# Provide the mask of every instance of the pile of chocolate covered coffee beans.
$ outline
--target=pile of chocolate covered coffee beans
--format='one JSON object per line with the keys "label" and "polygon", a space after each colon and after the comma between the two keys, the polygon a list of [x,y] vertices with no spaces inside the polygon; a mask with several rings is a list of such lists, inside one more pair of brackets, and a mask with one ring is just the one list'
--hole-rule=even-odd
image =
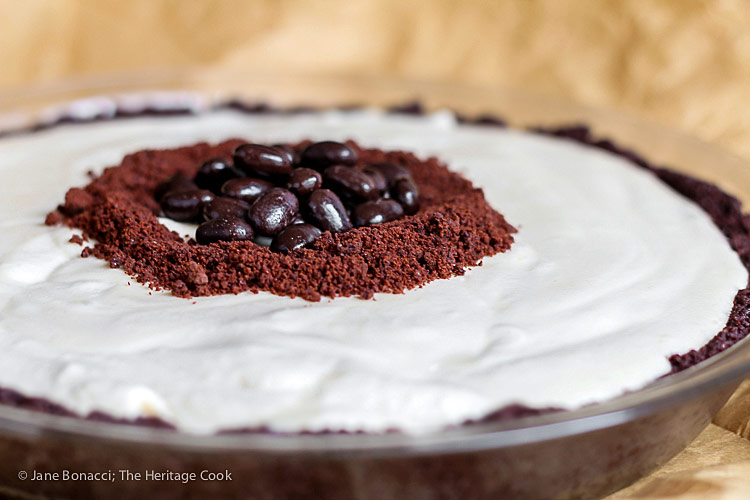
{"label": "pile of chocolate covered coffee beans", "polygon": [[300,151],[287,144],[272,145],[242,144],[234,151],[232,163],[220,158],[204,161],[193,180],[179,175],[167,179],[157,188],[155,195],[165,216],[177,221],[199,223],[195,238],[200,245],[221,241],[245,241],[260,236],[272,238],[270,247],[273,251],[286,252],[306,246],[319,237],[323,231],[342,232],[353,228],[389,222],[417,212],[419,208],[419,194],[407,168],[393,163],[360,163],[356,152],[346,144],[325,141],[310,144]]}

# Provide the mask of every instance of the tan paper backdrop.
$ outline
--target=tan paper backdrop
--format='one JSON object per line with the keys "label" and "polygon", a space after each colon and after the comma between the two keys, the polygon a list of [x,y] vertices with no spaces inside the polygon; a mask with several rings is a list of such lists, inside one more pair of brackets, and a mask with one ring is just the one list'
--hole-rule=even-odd
{"label": "tan paper backdrop", "polygon": [[[0,91],[25,84],[81,74],[195,65],[336,73],[369,73],[519,87],[596,106],[619,109],[656,120],[723,146],[750,160],[750,2],[743,0],[580,1],[534,0],[509,2],[486,0],[316,0],[126,0],[0,0]],[[651,477],[614,496],[619,499],[750,499],[750,384],[737,394],[712,425],[690,448]]]}
{"label": "tan paper backdrop", "polygon": [[546,0],[505,1],[491,0],[204,0],[0,0],[0,88],[83,73],[199,64],[284,70],[297,68],[330,72],[374,72],[384,74],[525,87],[534,91],[595,105],[626,110],[681,128],[750,158],[750,4],[746,0],[576,1]]}

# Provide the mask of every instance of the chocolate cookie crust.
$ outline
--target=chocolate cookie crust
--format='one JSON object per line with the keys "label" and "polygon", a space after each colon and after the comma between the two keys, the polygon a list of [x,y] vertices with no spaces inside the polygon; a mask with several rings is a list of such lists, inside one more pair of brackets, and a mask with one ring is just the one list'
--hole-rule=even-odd
{"label": "chocolate cookie crust", "polygon": [[185,298],[230,293],[269,291],[275,294],[317,301],[324,297],[356,296],[369,299],[377,292],[400,293],[433,280],[464,274],[467,267],[480,264],[482,258],[510,249],[515,229],[487,204],[480,189],[433,158],[423,161],[410,153],[363,149],[353,142],[347,144],[357,151],[361,164],[388,162],[407,167],[420,189],[422,207],[417,214],[395,221],[334,234],[327,232],[309,246],[286,254],[276,253],[252,243],[239,241],[199,245],[164,227],[157,219],[159,209],[153,194],[162,181],[178,173],[192,178],[201,164],[211,158],[231,158],[233,150],[244,141],[230,140],[217,145],[201,144],[169,150],[147,150],[128,155],[120,165],[108,169],[84,188],[72,188],[67,192],[64,203],[46,219],[48,224],[64,223],[84,231],[84,239],[91,238],[97,242],[83,248],[82,256],[99,256],[155,290],[169,290],[176,296]]}

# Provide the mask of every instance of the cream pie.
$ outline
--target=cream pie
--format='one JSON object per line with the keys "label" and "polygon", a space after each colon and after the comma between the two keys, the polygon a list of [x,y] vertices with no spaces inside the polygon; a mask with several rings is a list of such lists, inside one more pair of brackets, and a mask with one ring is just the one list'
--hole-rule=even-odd
{"label": "cream pie", "polygon": [[[712,186],[667,170],[653,168],[636,155],[590,137],[584,128],[529,132],[463,122],[450,112],[417,115],[369,109],[264,113],[221,107],[194,113],[161,116],[134,112],[128,119],[85,121],[5,136],[0,141],[2,229],[0,257],[0,399],[6,403],[93,418],[161,423],[189,433],[211,433],[235,429],[260,429],[272,432],[399,432],[423,434],[472,421],[521,415],[545,409],[568,410],[617,397],[722,350],[747,335],[748,226],[737,201]],[[302,248],[274,252],[259,241],[243,243],[282,260],[298,255],[357,256],[364,263],[377,248],[411,248],[398,241],[381,246],[386,227],[412,225],[413,234],[430,239],[437,264],[423,255],[405,255],[391,262],[406,278],[383,285],[318,288],[312,293],[276,286],[282,275],[241,288],[211,286],[215,269],[197,268],[175,253],[174,264],[186,278],[181,289],[156,269],[150,274],[121,238],[108,247],[94,221],[71,228],[67,223],[91,207],[88,197],[76,190],[106,177],[103,169],[140,158],[155,166],[179,155],[190,165],[183,173],[194,175],[205,162],[217,157],[229,162],[241,143],[307,145],[322,141],[348,144],[368,165],[384,161],[405,165],[424,199],[416,213],[339,232],[328,230]],[[213,246],[236,247],[235,242],[196,240],[197,223],[167,217],[155,196],[163,177],[149,179],[150,198],[139,201],[152,212],[131,210],[154,230],[138,235],[126,217],[101,214],[101,222],[123,229],[136,247],[157,234],[202,253]],[[439,175],[461,187],[459,194],[434,191]],[[444,271],[417,280],[416,266]],[[113,205],[129,208],[132,200],[116,198]],[[365,199],[348,204],[350,218]],[[59,218],[44,219],[62,202]],[[352,282],[374,276],[365,269]],[[461,207],[445,206],[462,195]],[[377,199],[396,199],[393,189]],[[451,213],[430,227],[429,219]],[[292,277],[301,270],[286,262]],[[385,253],[371,260],[382,267]]]}

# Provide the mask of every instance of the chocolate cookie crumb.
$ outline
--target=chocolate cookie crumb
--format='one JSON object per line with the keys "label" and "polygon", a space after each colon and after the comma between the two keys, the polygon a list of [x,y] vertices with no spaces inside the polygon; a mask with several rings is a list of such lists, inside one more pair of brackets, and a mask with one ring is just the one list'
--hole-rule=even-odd
{"label": "chocolate cookie crumb", "polygon": [[217,145],[201,144],[170,150],[145,150],[126,156],[120,165],[107,169],[84,188],[71,188],[60,208],[61,218],[48,215],[48,220],[63,222],[80,229],[97,242],[92,248],[84,248],[82,256],[92,255],[104,259],[155,290],[167,290],[176,296],[185,298],[231,293],[267,291],[276,294],[318,301],[323,297],[357,296],[364,299],[372,298],[376,292],[399,293],[434,280],[464,274],[467,267],[479,264],[484,257],[508,250],[513,242],[514,228],[485,201],[482,191],[435,159],[421,160],[409,152],[363,149],[351,141],[347,142],[363,165],[386,161],[408,169],[419,189],[421,204],[417,214],[391,222],[335,233],[325,232],[307,247],[284,253],[277,253],[249,241],[219,242],[201,246],[185,240],[158,222],[159,206],[153,194],[161,182],[177,174],[192,178],[203,163],[212,158],[230,158],[241,140],[230,140]]}
{"label": "chocolate cookie crumb", "polygon": [[59,210],[65,214],[70,216],[78,214],[82,212],[86,209],[91,206],[94,201],[94,197],[83,189],[77,188],[70,188],[65,196],[65,203],[59,207]]}
{"label": "chocolate cookie crumb", "polygon": [[60,224],[64,222],[65,218],[57,209],[47,214],[45,221],[45,225],[51,226]]}

